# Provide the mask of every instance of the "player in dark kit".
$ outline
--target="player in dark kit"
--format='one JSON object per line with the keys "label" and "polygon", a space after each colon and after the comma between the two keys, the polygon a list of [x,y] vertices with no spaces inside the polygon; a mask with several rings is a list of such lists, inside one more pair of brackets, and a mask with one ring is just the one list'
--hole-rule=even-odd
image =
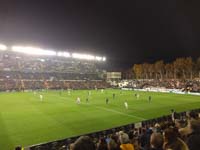
{"label": "player in dark kit", "polygon": [[150,95],[148,99],[149,103],[151,102],[151,97]]}
{"label": "player in dark kit", "polygon": [[106,98],[106,104],[108,104],[109,100],[110,99]]}
{"label": "player in dark kit", "polygon": [[115,93],[113,93],[113,99],[115,99]]}
{"label": "player in dark kit", "polygon": [[120,95],[122,95],[122,90],[120,90]]}
{"label": "player in dark kit", "polygon": [[89,98],[87,96],[86,101],[87,104],[89,102]]}

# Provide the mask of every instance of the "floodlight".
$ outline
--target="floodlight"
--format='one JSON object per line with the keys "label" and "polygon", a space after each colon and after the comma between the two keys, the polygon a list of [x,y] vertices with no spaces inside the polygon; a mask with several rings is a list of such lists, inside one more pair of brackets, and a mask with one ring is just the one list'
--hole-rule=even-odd
{"label": "floodlight", "polygon": [[27,54],[38,55],[42,55],[55,56],[56,54],[56,52],[51,50],[44,50],[40,48],[28,47],[16,46],[12,46],[12,51],[19,52]]}
{"label": "floodlight", "polygon": [[0,50],[4,51],[7,50],[7,46],[3,44],[0,44]]}
{"label": "floodlight", "polygon": [[98,61],[102,61],[102,57],[97,56],[94,58]]}
{"label": "floodlight", "polygon": [[[96,61],[106,61],[106,57],[94,56],[95,55],[85,54],[77,53],[61,52],[57,52],[52,50],[48,50],[34,47],[26,46],[12,46],[11,49],[12,51],[17,52],[24,53],[24,54],[41,55],[53,56],[66,57],[71,57],[77,59],[93,60]],[[8,48],[5,45],[1,44],[0,45],[0,50],[5,50]]]}
{"label": "floodlight", "polygon": [[72,56],[74,58],[80,59],[93,60],[95,59],[95,56],[86,54],[73,53]]}
{"label": "floodlight", "polygon": [[57,52],[57,56],[66,57],[71,57],[70,53],[66,52]]}
{"label": "floodlight", "polygon": [[45,62],[45,59],[39,58],[37,58],[38,61]]}

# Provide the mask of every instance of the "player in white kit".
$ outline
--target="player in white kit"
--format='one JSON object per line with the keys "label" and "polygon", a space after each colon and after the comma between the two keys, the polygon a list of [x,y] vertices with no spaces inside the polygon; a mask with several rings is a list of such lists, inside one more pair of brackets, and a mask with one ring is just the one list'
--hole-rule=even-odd
{"label": "player in white kit", "polygon": [[68,95],[71,95],[70,89],[68,89]]}
{"label": "player in white kit", "polygon": [[126,100],[124,103],[126,109],[128,109],[128,104]]}
{"label": "player in white kit", "polygon": [[76,103],[79,104],[81,103],[80,98],[81,97],[78,97]]}
{"label": "player in white kit", "polygon": [[40,95],[40,101],[43,101],[43,95]]}
{"label": "player in white kit", "polygon": [[137,95],[137,99],[139,99],[140,95],[138,93]]}

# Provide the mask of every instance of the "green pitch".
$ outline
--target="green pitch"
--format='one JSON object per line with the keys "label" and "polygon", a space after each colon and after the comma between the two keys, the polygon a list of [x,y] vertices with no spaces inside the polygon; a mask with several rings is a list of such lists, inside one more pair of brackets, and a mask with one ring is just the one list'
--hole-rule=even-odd
{"label": "green pitch", "polygon": [[[80,90],[76,91],[72,91],[70,96],[67,91],[50,91],[38,92],[34,96],[34,92],[16,93],[0,93],[0,150],[12,150],[15,146],[20,145],[26,146],[34,144],[42,143],[65,138],[72,136],[93,132],[114,127],[161,116],[165,114],[169,114],[172,108],[179,112],[180,111],[188,110],[198,108],[200,108],[200,96],[183,95],[159,93],[126,91],[114,90],[104,90],[104,92],[92,90],[87,104],[86,99],[88,95],[88,91],[84,90]],[[125,109],[124,104],[125,100],[127,100],[130,109]],[[76,104],[77,97],[80,97],[81,101],[80,105]],[[140,96],[138,101],[134,94],[138,92]],[[43,94],[43,101],[40,101],[39,95]],[[153,98],[149,104],[148,99],[149,95]],[[110,99],[107,105],[106,103],[106,98]],[[115,99],[113,99],[113,93],[115,93]]]}

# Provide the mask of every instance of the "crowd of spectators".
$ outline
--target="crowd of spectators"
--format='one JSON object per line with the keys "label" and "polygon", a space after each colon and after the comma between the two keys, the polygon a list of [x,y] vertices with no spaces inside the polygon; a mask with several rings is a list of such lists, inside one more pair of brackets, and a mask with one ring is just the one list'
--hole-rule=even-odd
{"label": "crowd of spectators", "polygon": [[12,71],[31,72],[52,72],[67,73],[71,72],[72,73],[83,73],[81,74],[90,73],[98,73],[102,71],[102,67],[101,67],[103,63],[100,63],[95,61],[77,60],[79,59],[66,58],[55,56],[30,56],[25,54],[17,53],[9,51],[0,51],[0,70],[3,71]]}
{"label": "crowd of spectators", "polygon": [[15,80],[3,80],[5,81],[0,81],[0,91],[18,91],[31,90],[48,89],[52,89],[56,90],[61,89],[75,89],[73,90],[80,89],[102,89],[109,88],[110,86],[107,82],[103,81],[87,81],[83,80],[81,81],[77,80],[71,81],[73,80],[67,81],[54,81],[32,80],[17,81]]}
{"label": "crowd of spectators", "polygon": [[68,73],[50,72],[42,72],[44,73],[38,72],[30,72],[12,71],[0,71],[0,79],[3,80],[7,79],[22,80],[102,80],[102,78],[95,73],[83,73],[85,74],[79,73]]}
{"label": "crowd of spectators", "polygon": [[139,80],[129,80],[121,81],[122,86],[124,81],[125,82],[128,83],[123,87],[132,88],[136,88],[141,89],[155,87],[159,88],[174,89],[179,89],[183,91],[200,92],[200,80],[196,79],[192,80],[188,80],[172,79],[165,79],[161,80],[151,79],[143,79]]}
{"label": "crowd of spectators", "polygon": [[47,143],[48,144],[37,145],[27,148],[27,150],[199,150],[200,144],[200,120],[199,116],[200,110],[197,110],[189,112],[177,113],[172,109],[172,114],[168,116],[164,116],[159,118],[145,121],[141,123],[141,126],[137,127],[133,124],[128,125],[107,130],[78,137],[74,137],[58,141]]}
{"label": "crowd of spectators", "polygon": [[35,89],[67,89],[69,88],[74,89],[105,88],[109,86],[108,84],[103,81],[103,73],[102,64],[99,62],[83,60],[74,59],[70,58],[64,58],[56,56],[31,56],[24,54],[14,52],[10,51],[0,51],[0,91],[11,91],[15,90],[15,91]]}

